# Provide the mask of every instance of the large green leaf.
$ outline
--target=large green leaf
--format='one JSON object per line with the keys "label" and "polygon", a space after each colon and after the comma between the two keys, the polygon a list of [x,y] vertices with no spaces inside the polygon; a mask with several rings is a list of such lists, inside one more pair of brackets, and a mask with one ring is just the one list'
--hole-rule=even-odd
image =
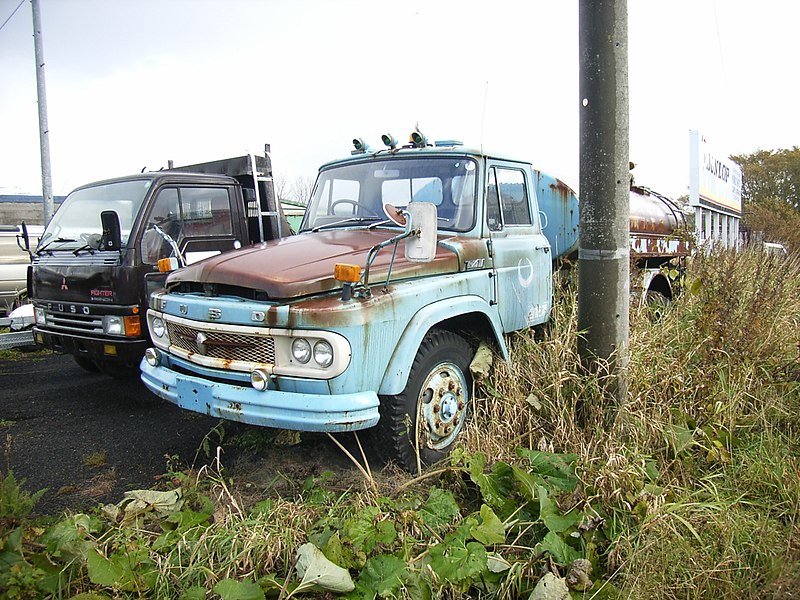
{"label": "large green leaf", "polygon": [[460,513],[460,509],[451,492],[439,488],[433,487],[425,504],[419,509],[419,513],[424,523],[436,531],[440,531],[444,527],[450,524]]}
{"label": "large green leaf", "polygon": [[265,594],[258,584],[251,581],[239,581],[231,579],[223,579],[213,588],[213,592],[219,595],[222,600],[265,600]]}
{"label": "large green leaf", "polygon": [[554,501],[550,499],[547,490],[542,486],[538,486],[538,490],[540,509],[540,518],[543,522],[549,531],[556,533],[562,533],[578,523],[581,517],[581,513],[576,510],[571,511],[566,514],[562,513]]}
{"label": "large green leaf", "polygon": [[557,533],[550,531],[546,535],[544,539],[537,546],[537,550],[548,553],[552,556],[554,561],[561,565],[567,565],[571,563],[575,560],[581,557],[579,553],[565,542]]}
{"label": "large green leaf", "polygon": [[430,566],[442,580],[454,583],[475,577],[487,567],[487,554],[484,546],[476,542],[470,542],[464,545],[441,543],[429,548]]}
{"label": "large green leaf", "polygon": [[502,522],[488,505],[483,504],[480,511],[481,523],[471,528],[470,532],[474,538],[486,546],[501,544],[505,542],[505,530]]}
{"label": "large green leaf", "polygon": [[93,549],[88,552],[87,561],[88,574],[91,581],[97,585],[111,587],[116,586],[122,589],[126,589],[131,585],[133,577],[130,567],[120,563],[120,561],[112,561],[103,556],[98,551]]}
{"label": "large green leaf", "polygon": [[391,544],[396,538],[397,533],[392,521],[384,520],[380,511],[377,507],[366,507],[355,517],[346,521],[341,536],[343,541],[348,539],[358,548],[367,553],[371,553],[379,543],[386,545]]}
{"label": "large green leaf", "polygon": [[538,474],[548,486],[554,486],[566,491],[572,491],[577,487],[578,479],[575,473],[574,464],[577,459],[577,454],[560,454],[520,448],[517,454],[528,459],[531,467],[531,473]]}
{"label": "large green leaf", "polygon": [[406,563],[400,558],[390,555],[379,555],[368,560],[359,578],[359,583],[364,585],[375,591],[380,597],[388,597],[397,594],[403,586],[406,573]]}

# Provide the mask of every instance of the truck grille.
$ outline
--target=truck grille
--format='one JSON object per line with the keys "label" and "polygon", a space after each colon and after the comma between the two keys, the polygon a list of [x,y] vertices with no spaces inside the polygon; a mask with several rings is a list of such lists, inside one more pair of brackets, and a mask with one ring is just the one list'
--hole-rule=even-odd
{"label": "truck grille", "polygon": [[103,324],[102,317],[97,315],[81,315],[69,313],[59,313],[49,312],[47,316],[46,328],[55,330],[82,333],[99,334],[103,334]]}
{"label": "truck grille", "polygon": [[181,349],[189,355],[197,354],[208,357],[229,361],[240,361],[253,363],[270,364],[275,364],[275,349],[273,337],[201,329],[167,320],[166,324],[172,346]]}

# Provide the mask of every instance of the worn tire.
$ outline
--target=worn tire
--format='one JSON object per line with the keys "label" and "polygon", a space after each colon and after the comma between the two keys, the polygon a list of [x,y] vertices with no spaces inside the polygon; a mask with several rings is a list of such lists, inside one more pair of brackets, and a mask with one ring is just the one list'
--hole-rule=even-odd
{"label": "worn tire", "polygon": [[419,468],[432,464],[448,456],[465,424],[471,403],[472,381],[469,368],[474,353],[472,348],[463,337],[448,331],[435,329],[428,332],[423,339],[413,362],[405,389],[398,395],[381,397],[379,422],[376,428],[376,441],[385,459],[395,461],[398,465],[411,472],[417,472]]}
{"label": "worn tire", "polygon": [[83,356],[73,355],[73,358],[76,364],[86,371],[94,373],[99,373],[100,369],[95,362],[90,359]]}
{"label": "worn tire", "polygon": [[654,321],[660,321],[664,316],[671,303],[671,299],[659,291],[655,290],[647,290],[645,297],[645,304],[651,319]]}

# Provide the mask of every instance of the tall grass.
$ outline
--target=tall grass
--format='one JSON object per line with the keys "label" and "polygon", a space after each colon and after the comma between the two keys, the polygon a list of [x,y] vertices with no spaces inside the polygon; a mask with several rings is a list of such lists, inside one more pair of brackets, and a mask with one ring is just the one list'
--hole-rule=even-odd
{"label": "tall grass", "polygon": [[800,264],[756,251],[734,252],[717,251],[696,257],[686,273],[685,291],[658,321],[636,306],[632,310],[628,372],[629,394],[612,429],[604,431],[600,413],[584,430],[575,424],[576,407],[583,403],[594,407],[602,403],[602,380],[582,372],[576,350],[576,307],[574,287],[561,291],[551,324],[543,331],[518,333],[510,338],[512,364],[497,364],[493,375],[482,385],[467,445],[498,458],[510,458],[516,445],[578,453],[585,502],[605,514],[611,544],[604,560],[623,598],[734,598],[789,597],[787,588],[800,595],[800,289]]}

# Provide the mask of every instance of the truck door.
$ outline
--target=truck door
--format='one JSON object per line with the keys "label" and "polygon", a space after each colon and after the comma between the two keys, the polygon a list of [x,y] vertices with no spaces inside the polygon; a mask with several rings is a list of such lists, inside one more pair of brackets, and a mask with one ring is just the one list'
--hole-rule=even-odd
{"label": "truck door", "polygon": [[143,265],[153,265],[153,272],[145,274],[147,298],[151,292],[163,286],[165,275],[157,272],[158,259],[170,257],[175,254],[169,242],[155,230],[155,225],[176,242],[185,260],[189,264],[232,249],[241,245],[235,236],[232,218],[232,189],[228,187],[173,185],[158,190],[142,229],[140,256]]}
{"label": "truck door", "polygon": [[528,177],[529,170],[513,165],[490,163],[487,173],[486,202],[486,225],[492,248],[496,297],[500,318],[506,331],[516,330],[544,322],[549,317],[552,293],[551,262],[549,245],[542,231],[534,195],[535,189]]}

